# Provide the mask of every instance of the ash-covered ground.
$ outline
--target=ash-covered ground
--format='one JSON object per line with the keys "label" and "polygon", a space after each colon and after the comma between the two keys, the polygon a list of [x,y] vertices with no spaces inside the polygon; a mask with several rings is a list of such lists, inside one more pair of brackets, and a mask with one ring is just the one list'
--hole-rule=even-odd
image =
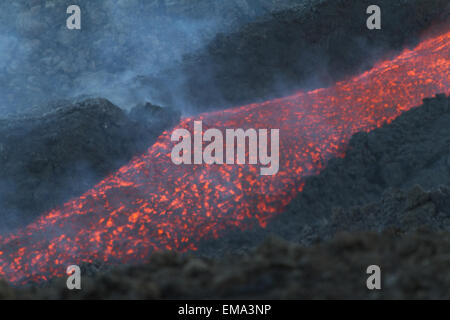
{"label": "ash-covered ground", "polygon": [[[82,291],[77,292],[67,291],[64,279],[55,281],[46,287],[14,289],[3,283],[0,292],[1,298],[90,299],[139,298],[209,299],[214,298],[272,298],[281,299],[343,298],[385,299],[414,298],[450,298],[450,278],[447,271],[450,266],[450,136],[450,98],[438,94],[436,98],[424,100],[424,105],[405,113],[391,123],[368,134],[357,134],[352,138],[349,151],[344,159],[336,159],[318,176],[309,178],[305,193],[321,192],[320,201],[312,201],[303,193],[295,200],[287,211],[269,225],[268,229],[230,235],[213,243],[205,244],[197,254],[180,254],[173,252],[155,253],[146,265],[124,267],[111,270],[90,268],[90,276],[84,279]],[[366,287],[366,267],[375,264],[383,269],[382,291],[369,291]],[[388,163],[397,163],[399,168],[407,168],[404,179],[382,177],[382,171]],[[315,214],[321,217],[320,222],[312,218]],[[331,197],[326,188],[334,188]]]}

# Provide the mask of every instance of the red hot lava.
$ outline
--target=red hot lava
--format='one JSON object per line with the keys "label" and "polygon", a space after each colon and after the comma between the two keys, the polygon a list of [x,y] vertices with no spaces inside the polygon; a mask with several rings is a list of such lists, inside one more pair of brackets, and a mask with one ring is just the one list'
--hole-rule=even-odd
{"label": "red hot lava", "polygon": [[368,131],[391,121],[404,111],[421,104],[422,99],[440,92],[449,94],[450,54],[450,32],[425,41],[412,50],[406,50],[395,59],[378,64],[370,71],[329,88],[299,93],[285,98],[223,111],[203,114],[197,117],[185,119],[176,127],[192,129],[193,120],[202,120],[205,128],[280,128],[280,172],[273,176],[261,176],[258,168],[251,165],[173,165],[170,156],[173,144],[170,140],[170,132],[165,132],[145,154],[139,156],[81,196],[50,212],[21,230],[0,239],[0,275],[11,283],[20,284],[32,281],[44,281],[53,277],[62,276],[69,265],[102,261],[113,264],[146,260],[152,251],[164,249],[184,251],[196,249],[196,243],[207,237],[218,237],[226,230],[233,228],[246,229],[258,223],[264,227],[270,218],[281,211],[302,188],[304,177],[318,173],[331,157],[342,156],[351,135],[359,131]]}

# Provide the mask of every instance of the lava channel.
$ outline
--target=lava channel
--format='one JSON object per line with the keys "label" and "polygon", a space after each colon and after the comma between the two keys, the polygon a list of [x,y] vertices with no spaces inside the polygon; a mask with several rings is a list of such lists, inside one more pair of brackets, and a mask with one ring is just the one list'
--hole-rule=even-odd
{"label": "lava channel", "polygon": [[170,154],[175,143],[170,141],[171,132],[165,131],[145,154],[136,157],[128,164],[106,178],[84,194],[45,214],[26,227],[0,238],[0,276],[16,285],[63,276],[68,265],[100,262],[112,265],[143,262],[156,250],[194,251],[199,241],[206,238],[219,238],[226,230],[250,228],[258,224],[264,227],[273,216],[281,212],[302,188],[304,177],[318,173],[332,157],[343,156],[350,137],[358,131],[369,131],[393,120],[403,112],[421,104],[423,98],[439,93],[449,94],[450,55],[449,48],[450,32],[423,41],[413,49],[406,49],[394,59],[379,63],[369,71],[328,88],[298,93],[288,97],[183,119],[177,127],[192,130],[193,120],[202,120],[204,128],[280,128],[280,172],[273,176],[261,176],[258,167],[253,165],[176,165],[171,162]]}

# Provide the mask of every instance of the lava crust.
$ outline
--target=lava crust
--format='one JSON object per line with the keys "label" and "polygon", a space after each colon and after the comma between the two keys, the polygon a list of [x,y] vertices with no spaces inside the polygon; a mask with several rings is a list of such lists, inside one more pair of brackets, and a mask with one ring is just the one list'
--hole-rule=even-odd
{"label": "lava crust", "polygon": [[340,82],[330,88],[298,93],[289,97],[217,112],[203,114],[193,118],[184,119],[177,127],[189,128],[193,120],[202,120],[205,127],[228,128],[247,128],[249,123],[254,128],[281,128],[280,172],[274,177],[261,177],[256,167],[243,165],[202,166],[177,166],[171,163],[170,156],[172,145],[169,132],[165,132],[147,152],[137,157],[81,196],[46,214],[28,226],[0,239],[0,274],[12,283],[18,284],[34,281],[43,281],[63,275],[67,265],[102,261],[112,265],[128,262],[135,263],[146,259],[156,250],[173,250],[182,251],[195,250],[199,241],[220,236],[225,230],[248,229],[257,225],[265,227],[270,219],[284,210],[291,200],[303,189],[305,177],[319,173],[330,158],[344,155],[351,136],[357,132],[369,131],[393,120],[402,113],[420,104],[423,99],[438,92],[449,93],[450,87],[448,76],[450,67],[449,55],[450,31],[423,41],[415,49],[405,49],[397,58],[379,63],[371,70],[351,79]]}

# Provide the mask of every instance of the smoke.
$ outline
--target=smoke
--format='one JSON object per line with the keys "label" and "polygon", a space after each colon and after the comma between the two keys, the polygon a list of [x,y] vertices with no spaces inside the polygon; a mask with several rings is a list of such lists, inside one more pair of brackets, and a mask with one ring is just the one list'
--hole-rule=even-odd
{"label": "smoke", "polygon": [[[53,106],[60,107],[68,103],[48,103],[53,100],[67,99],[80,100],[86,97],[105,97],[125,110],[146,101],[177,108],[185,113],[193,113],[211,107],[257,101],[272,96],[287,95],[301,86],[305,89],[327,86],[341,76],[369,68],[368,61],[375,61],[380,51],[392,47],[384,43],[398,43],[397,28],[386,28],[386,32],[369,41],[362,37],[355,25],[363,25],[365,15],[358,16],[362,21],[353,22],[344,15],[335,18],[342,27],[335,28],[327,23],[328,30],[319,28],[327,15],[335,12],[335,2],[322,2],[328,5],[322,13],[300,28],[299,20],[311,11],[293,10],[278,16],[268,16],[242,28],[238,26],[254,20],[281,4],[287,6],[301,3],[305,0],[228,0],[221,2],[206,0],[187,1],[179,0],[137,0],[119,1],[115,0],[93,1],[18,0],[11,3],[0,3],[0,19],[4,27],[0,33],[0,119],[10,114],[50,111]],[[78,4],[82,12],[82,30],[68,30],[66,26],[66,10],[69,4]],[[35,154],[21,154],[6,161],[24,169],[24,157],[36,158]],[[400,40],[413,33],[408,28],[417,24],[415,20],[400,28]],[[93,175],[89,170],[78,170],[75,175],[82,179]],[[83,136],[76,144],[81,145],[100,138]],[[128,136],[127,127],[113,139],[118,148],[117,138]],[[0,191],[6,200],[14,197],[0,187]],[[364,3],[360,9],[347,8],[351,17],[354,11],[363,12]],[[41,140],[42,146],[51,145],[54,138],[50,137],[47,141]],[[42,179],[36,179],[29,189],[35,190]],[[19,130],[27,130],[30,122],[23,122]],[[57,129],[54,134],[64,139],[63,130]],[[75,149],[74,144],[69,144],[69,154]],[[151,142],[144,135],[142,144]],[[93,122],[96,115],[85,121]],[[13,149],[21,149],[12,142]],[[77,185],[72,180],[66,185]],[[26,190],[22,185],[17,190]],[[24,134],[24,141],[30,137]],[[35,197],[31,191],[28,197]]]}
{"label": "smoke", "polygon": [[[142,0],[118,1],[112,0],[98,1],[76,0],[69,1],[41,0],[19,0],[0,4],[0,20],[3,26],[0,35],[0,116],[25,112],[31,108],[54,100],[88,96],[98,96],[106,98],[125,109],[145,101],[158,102],[160,87],[143,86],[139,79],[158,77],[166,70],[173,70],[184,56],[201,49],[220,32],[226,32],[263,14],[275,6],[290,5],[299,1],[289,0],[278,1],[264,0],[252,1],[251,6],[247,0],[231,0],[218,3],[207,0],[190,1]],[[82,30],[70,30],[66,29],[67,7],[74,4],[81,7]],[[163,83],[169,86],[181,81],[182,74],[174,74]]]}
{"label": "smoke", "polygon": [[[85,95],[105,97],[123,108],[129,108],[140,102],[149,101],[160,103],[152,91],[151,86],[142,86],[138,77],[156,77],[165,70],[173,68],[181,61],[184,55],[201,48],[222,28],[214,20],[204,20],[198,21],[186,18],[174,20],[160,17],[154,21],[144,19],[143,15],[131,21],[122,20],[126,13],[111,8],[107,15],[114,21],[113,29],[123,30],[124,34],[133,35],[125,39],[120,36],[104,39],[95,44],[93,48],[97,60],[103,61],[104,67],[95,72],[83,72],[74,81],[76,90],[72,91],[73,96]],[[172,86],[182,74],[178,74],[171,80]],[[121,21],[121,25],[115,25],[116,21]],[[126,43],[122,47],[120,43]],[[104,48],[115,48],[110,50]]]}

